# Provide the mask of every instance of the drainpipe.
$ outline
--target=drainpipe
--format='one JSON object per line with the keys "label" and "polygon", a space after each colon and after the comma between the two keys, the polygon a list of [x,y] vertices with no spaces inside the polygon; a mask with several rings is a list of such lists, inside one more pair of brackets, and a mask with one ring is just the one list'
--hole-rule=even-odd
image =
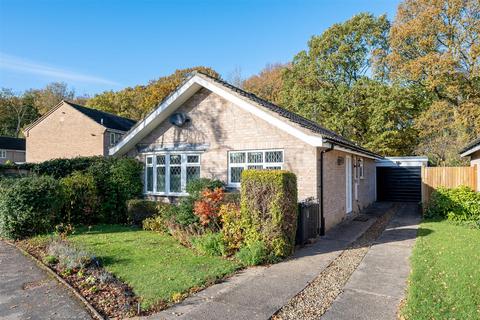
{"label": "drainpipe", "polygon": [[325,227],[324,206],[324,181],[323,177],[324,169],[324,154],[329,152],[333,150],[334,148],[334,144],[330,142],[331,146],[328,149],[322,150],[320,154],[320,182],[321,186],[320,191],[320,236],[324,236],[325,234]]}

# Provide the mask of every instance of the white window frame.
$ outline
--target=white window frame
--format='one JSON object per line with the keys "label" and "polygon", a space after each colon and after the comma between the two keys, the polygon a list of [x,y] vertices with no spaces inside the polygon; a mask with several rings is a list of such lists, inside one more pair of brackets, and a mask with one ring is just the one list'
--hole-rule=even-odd
{"label": "white window frame", "polygon": [[7,150],[5,149],[0,149],[0,158],[5,159],[7,158]]}
{"label": "white window frame", "polygon": [[[158,152],[144,153],[145,162],[144,185],[144,193],[148,195],[171,196],[187,196],[188,194],[186,190],[187,167],[199,167],[201,173],[201,154],[197,151],[172,151],[170,152]],[[181,165],[174,165],[181,167],[181,192],[170,192],[170,155],[181,155]],[[165,191],[161,192],[157,191],[157,167],[162,167],[165,166]],[[146,168],[152,166],[153,166],[153,191],[147,191],[147,172]],[[165,164],[161,165],[157,164],[157,155],[165,155]],[[198,156],[198,162],[194,163],[187,163],[188,156]],[[152,164],[147,164],[147,158],[152,157]]]}
{"label": "white window frame", "polygon": [[110,147],[112,147],[116,145],[121,139],[121,134],[114,132],[109,132],[109,141]]}
{"label": "white window frame", "polygon": [[[228,173],[228,180],[227,185],[228,187],[239,188],[242,182],[231,182],[231,168],[236,167],[243,168],[244,170],[248,169],[248,166],[262,166],[262,169],[266,169],[271,168],[280,167],[282,170],[284,165],[285,159],[285,153],[283,149],[254,149],[250,150],[236,150],[228,151],[227,155],[228,159],[227,171]],[[266,162],[265,153],[267,152],[282,152],[282,162],[276,162],[274,163],[270,162]],[[241,163],[230,163],[230,155],[233,153],[244,153],[245,162]],[[248,163],[248,153],[253,153],[256,152],[262,152],[262,162],[256,162]]]}
{"label": "white window frame", "polygon": [[358,175],[360,179],[364,179],[365,178],[364,171],[364,159],[360,157],[358,159]]}

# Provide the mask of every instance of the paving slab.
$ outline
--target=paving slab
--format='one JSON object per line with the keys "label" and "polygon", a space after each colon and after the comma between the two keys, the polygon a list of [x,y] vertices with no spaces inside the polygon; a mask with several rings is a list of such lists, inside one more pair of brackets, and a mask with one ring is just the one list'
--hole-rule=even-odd
{"label": "paving slab", "polygon": [[0,240],[0,319],[10,320],[17,319],[92,319],[82,304],[64,287],[54,279],[49,276],[46,272],[38,267],[35,262],[25,256],[18,250]]}
{"label": "paving slab", "polygon": [[339,295],[332,305],[320,319],[352,320],[357,319],[396,319],[398,305],[404,296],[407,281],[410,271],[409,259],[415,240],[420,219],[417,206],[413,204],[402,204],[395,216],[389,223],[386,229],[369,250],[360,264],[345,285],[343,293]]}
{"label": "paving slab", "polygon": [[219,284],[210,287],[166,310],[148,317],[150,319],[212,319],[268,319],[292,298],[318,276],[333,260],[339,256],[348,245],[359,237],[375,222],[376,218],[392,207],[392,204],[381,203],[369,208],[368,214],[369,219],[363,222],[351,220],[338,226],[327,233],[327,236],[312,244],[298,250],[290,259],[280,263],[266,267],[249,268]]}

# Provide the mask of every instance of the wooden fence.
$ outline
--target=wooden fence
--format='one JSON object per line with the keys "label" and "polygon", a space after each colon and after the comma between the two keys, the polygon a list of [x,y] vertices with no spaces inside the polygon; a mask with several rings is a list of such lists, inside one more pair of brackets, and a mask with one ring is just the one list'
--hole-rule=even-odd
{"label": "wooden fence", "polygon": [[462,185],[468,186],[474,190],[477,190],[477,166],[470,167],[422,167],[422,203],[428,203],[432,192],[439,187],[453,188]]}

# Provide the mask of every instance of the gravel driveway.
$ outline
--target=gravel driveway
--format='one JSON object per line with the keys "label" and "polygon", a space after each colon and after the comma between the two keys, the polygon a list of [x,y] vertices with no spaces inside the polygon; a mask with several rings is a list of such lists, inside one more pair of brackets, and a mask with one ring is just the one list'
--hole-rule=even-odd
{"label": "gravel driveway", "polygon": [[37,266],[35,262],[25,256],[15,248],[0,240],[0,319],[91,319],[91,317],[80,303],[60,284]]}

